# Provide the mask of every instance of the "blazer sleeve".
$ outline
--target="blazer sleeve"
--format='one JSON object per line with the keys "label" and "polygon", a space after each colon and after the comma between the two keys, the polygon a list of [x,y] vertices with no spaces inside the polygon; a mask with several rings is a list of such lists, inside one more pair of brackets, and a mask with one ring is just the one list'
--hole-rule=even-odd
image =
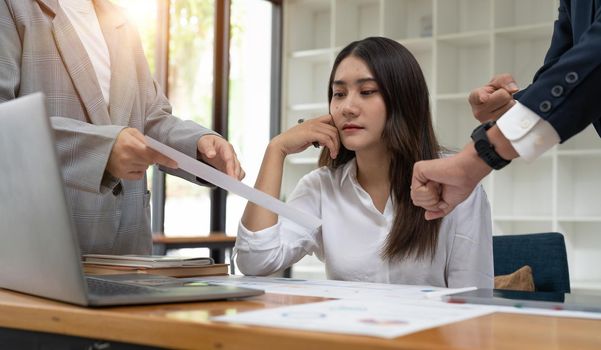
{"label": "blazer sleeve", "polygon": [[0,35],[2,42],[0,46],[0,102],[4,102],[10,100],[15,99],[20,85],[20,63],[22,48],[21,41],[14,21],[6,1],[2,0],[0,3]]}
{"label": "blazer sleeve", "polygon": [[[118,179],[113,177],[105,171],[106,164],[116,137],[124,127],[115,125],[97,126],[73,119],[64,117],[51,116],[50,121],[55,134],[56,145],[65,184],[70,187],[84,191],[96,193],[103,193],[109,191],[118,183]],[[7,1],[3,0],[0,3],[0,36],[2,40],[0,47],[0,102],[12,100],[20,96],[22,66],[21,68],[21,57],[23,53],[22,43],[12,9]]]}
{"label": "blazer sleeve", "polygon": [[560,5],[558,18],[555,23],[552,42],[545,58],[545,63],[536,74],[532,84],[526,89],[516,94],[517,100],[551,124],[560,136],[561,143],[585,129],[590,123],[598,123],[601,115],[601,99],[595,97],[601,83],[601,55],[597,54],[601,51],[601,10],[595,13],[593,22],[587,30],[574,42],[573,28],[570,1],[562,0]]}

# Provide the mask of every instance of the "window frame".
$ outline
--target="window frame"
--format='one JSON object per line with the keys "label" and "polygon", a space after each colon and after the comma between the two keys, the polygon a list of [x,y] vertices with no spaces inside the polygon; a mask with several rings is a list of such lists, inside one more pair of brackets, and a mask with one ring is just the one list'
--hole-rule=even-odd
{"label": "window frame", "polygon": [[[215,0],[214,57],[212,121],[214,130],[228,139],[229,105],[229,79],[231,12],[231,6],[232,0]],[[273,4],[272,19],[272,47],[271,54],[272,60],[270,102],[270,138],[280,133],[281,88],[282,72],[282,28],[283,0],[264,0]],[[169,79],[168,73],[169,59],[170,0],[157,0],[157,30],[155,59],[156,65],[155,78],[161,87],[165,95],[169,97],[168,85]],[[153,174],[152,181],[153,194],[152,199],[152,217],[151,228],[154,233],[164,234],[166,191],[166,174],[154,166],[152,170]],[[226,210],[227,192],[219,187],[211,190],[210,234],[217,234],[226,230]],[[225,251],[221,249],[210,249],[210,255],[217,262],[225,262]]]}

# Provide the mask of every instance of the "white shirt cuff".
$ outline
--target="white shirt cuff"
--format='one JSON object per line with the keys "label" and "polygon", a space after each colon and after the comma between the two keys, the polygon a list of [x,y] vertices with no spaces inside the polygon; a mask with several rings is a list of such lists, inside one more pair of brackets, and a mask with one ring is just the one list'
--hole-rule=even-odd
{"label": "white shirt cuff", "polygon": [[520,157],[529,162],[536,159],[545,152],[560,142],[560,137],[550,123],[540,117],[535,113],[525,106],[516,101],[515,105],[511,108],[497,120],[497,126],[502,133],[510,142]]}

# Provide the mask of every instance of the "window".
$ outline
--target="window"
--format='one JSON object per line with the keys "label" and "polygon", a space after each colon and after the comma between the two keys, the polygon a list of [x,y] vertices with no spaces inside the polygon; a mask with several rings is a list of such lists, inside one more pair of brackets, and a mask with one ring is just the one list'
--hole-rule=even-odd
{"label": "window", "polygon": [[133,21],[139,31],[144,51],[150,67],[151,73],[155,73],[155,62],[157,30],[157,8],[157,0],[112,0],[118,5],[123,7],[129,19]]}
{"label": "window", "polygon": [[[242,181],[252,187],[257,177],[265,149],[270,139],[270,114],[271,66],[271,32],[272,4],[264,0],[238,0],[232,2],[231,14],[230,69],[229,112],[229,126],[228,131],[229,139],[236,150],[240,161],[246,173],[246,178]],[[227,201],[226,232],[231,235],[235,234],[241,217],[247,201],[243,198],[233,194],[228,194]]]}
{"label": "window", "polygon": [[[173,107],[173,114],[182,119],[192,120],[208,128],[213,128],[214,78],[214,44],[220,40],[215,33],[215,15],[217,6],[223,6],[225,0],[114,0],[117,4],[124,7],[139,29],[146,55],[153,72],[158,71],[159,81],[163,86]],[[275,124],[279,125],[273,116],[273,110],[279,110],[279,95],[273,95],[273,52],[280,52],[279,46],[273,49],[271,40],[274,8],[279,8],[279,1],[257,0],[232,0],[229,10],[230,42],[229,98],[226,103],[229,114],[227,125],[228,139],[233,145],[247,174],[245,183],[253,187],[261,162],[263,153]],[[187,236],[207,235],[211,230],[211,189],[193,184],[168,174],[162,182],[163,175],[149,170],[149,176],[155,174],[153,197],[159,200],[153,200],[153,229],[163,231],[166,235]],[[226,233],[234,235],[247,200],[230,194],[227,198],[227,214]],[[218,213],[222,220],[226,213]]]}
{"label": "window", "polygon": [[[214,27],[215,4],[214,0],[171,0],[169,8],[169,45],[168,96],[173,108],[173,114],[182,119],[190,119],[208,128],[212,128],[213,76]],[[166,176],[166,193],[164,231],[166,235],[186,236],[203,235],[210,233],[210,219],[211,205],[210,188],[196,185],[175,176]]]}

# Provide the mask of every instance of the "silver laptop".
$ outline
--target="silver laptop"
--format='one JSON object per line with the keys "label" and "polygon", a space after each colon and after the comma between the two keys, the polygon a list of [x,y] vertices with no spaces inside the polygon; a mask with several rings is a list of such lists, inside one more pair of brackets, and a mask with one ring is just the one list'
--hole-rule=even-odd
{"label": "silver laptop", "polygon": [[44,94],[38,93],[0,104],[0,287],[25,293],[85,306],[104,306],[209,300],[235,298],[263,294],[260,290],[186,282],[173,278],[166,278],[161,276],[139,275],[94,277],[84,276],[80,260],[80,250],[65,195],[52,132],[46,111]]}

